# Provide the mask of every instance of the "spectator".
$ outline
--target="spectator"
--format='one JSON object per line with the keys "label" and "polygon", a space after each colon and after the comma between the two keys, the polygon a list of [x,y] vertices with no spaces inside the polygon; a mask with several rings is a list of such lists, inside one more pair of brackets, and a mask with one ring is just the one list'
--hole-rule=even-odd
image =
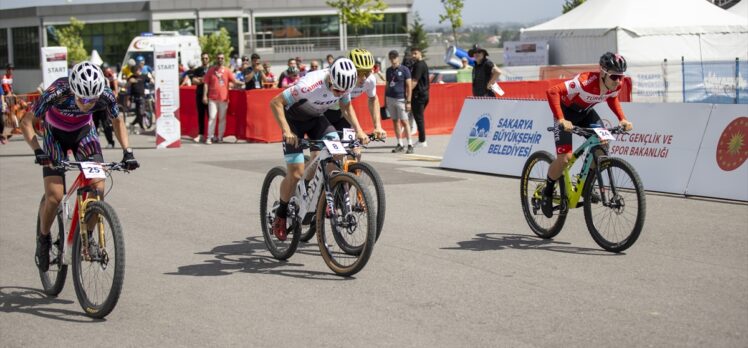
{"label": "spectator", "polygon": [[127,87],[131,102],[135,102],[135,118],[130,125],[132,130],[136,124],[139,126],[141,131],[145,130],[143,123],[143,118],[145,115],[145,93],[146,83],[152,83],[151,78],[142,72],[143,69],[141,65],[137,65],[132,75],[131,74],[127,81],[128,82]]}
{"label": "spectator", "polygon": [[2,80],[1,82],[3,91],[6,96],[10,96],[14,95],[13,90],[13,78],[14,66],[10,63],[6,65],[6,72],[4,76],[3,74]]}
{"label": "spectator", "polygon": [[259,61],[259,58],[255,60],[253,54],[252,66],[247,65],[247,66],[244,70],[245,90],[260,89],[266,81],[265,72],[263,66]]}
{"label": "spectator", "polygon": [[181,80],[180,85],[181,86],[191,86],[192,84],[192,79],[190,75],[191,72],[197,67],[197,63],[194,61],[190,61],[188,64],[189,69],[185,72]]}
{"label": "spectator", "polygon": [[[93,119],[95,127],[103,131],[107,142],[107,147],[114,148],[113,125],[106,109],[102,109],[93,113]],[[114,72],[112,70],[107,63],[103,63],[101,66],[104,76],[108,80],[108,85],[116,97],[118,92],[117,84]]]}
{"label": "spectator", "polygon": [[208,70],[205,76],[203,98],[203,103],[208,105],[209,116],[208,129],[208,133],[205,144],[212,144],[216,130],[215,127],[216,115],[218,118],[218,137],[214,139],[219,143],[222,142],[225,130],[226,122],[226,115],[229,99],[229,88],[231,84],[238,85],[242,85],[234,77],[230,69],[226,67],[224,62],[225,58],[223,53],[216,54],[216,64]]}
{"label": "spectator", "polygon": [[376,58],[374,67],[372,70],[372,72],[377,80],[377,84],[385,84],[386,80],[386,78],[383,72],[382,73],[381,65],[382,61],[381,58]]}
{"label": "spectator", "polygon": [[134,58],[130,58],[127,65],[121,71],[121,78],[125,80],[127,80],[134,70],[134,69],[137,64],[137,63]]}
{"label": "spectator", "polygon": [[6,104],[5,100],[4,89],[0,87],[0,144],[6,144],[7,140],[4,135],[4,119],[3,115],[6,108],[5,104]]}
{"label": "spectator", "polygon": [[294,67],[290,67],[284,72],[284,76],[281,82],[281,87],[284,88],[295,85],[298,81],[300,79],[299,72],[298,68]]}
{"label": "spectator", "polygon": [[149,75],[150,78],[152,78],[152,74],[151,76],[153,70],[150,66],[146,64],[145,58],[141,55],[140,55],[136,57],[137,66],[138,65],[141,69],[141,74],[145,75]]}
{"label": "spectator", "polygon": [[406,67],[400,64],[398,50],[391,50],[388,55],[391,65],[386,72],[385,99],[385,104],[388,112],[392,120],[397,141],[397,146],[391,151],[394,153],[402,152],[406,149],[403,146],[403,137],[407,137],[407,153],[413,153],[413,146],[411,138],[410,123],[408,118],[408,114],[411,110],[411,89],[412,82],[410,72]]}
{"label": "spectator", "polygon": [[310,62],[310,66],[308,72],[315,71],[320,69],[319,63],[317,60],[313,60]]}
{"label": "spectator", "polygon": [[335,60],[333,55],[332,54],[328,54],[326,57],[326,62],[323,66],[323,68],[329,68]]}
{"label": "spectator", "polygon": [[263,87],[266,88],[272,88],[275,84],[276,78],[274,74],[270,71],[271,64],[265,61],[262,65],[265,72],[265,83],[263,83]]}
{"label": "spectator", "polygon": [[303,64],[302,58],[297,56],[295,60],[296,60],[297,65],[299,72],[299,77],[301,77],[305,76],[308,71],[307,65]]}
{"label": "spectator", "polygon": [[466,57],[462,57],[462,67],[458,70],[456,74],[456,78],[457,82],[472,82],[472,72],[473,68],[469,65],[469,61]]}
{"label": "spectator", "polygon": [[[233,53],[231,56],[229,64],[232,72],[237,72],[235,71],[241,70],[241,62],[239,59],[238,53]],[[246,59],[246,55],[241,58]]]}
{"label": "spectator", "polygon": [[475,44],[472,49],[469,50],[468,54],[475,59],[475,66],[472,73],[472,90],[473,96],[486,97],[496,97],[491,89],[491,85],[497,81],[501,73],[498,67],[496,67],[492,61],[487,58],[488,54],[486,50]]}
{"label": "spectator", "polygon": [[204,86],[204,78],[209,68],[210,57],[208,53],[202,53],[201,58],[201,65],[187,73],[191,80],[192,84],[196,86],[196,105],[199,134],[193,139],[196,143],[200,143],[201,137],[205,135],[205,121],[207,110],[207,104],[203,104]]}
{"label": "spectator", "polygon": [[413,62],[412,76],[413,82],[412,86],[413,90],[412,97],[412,110],[415,121],[418,128],[418,134],[419,140],[415,147],[428,147],[426,139],[424,113],[429,101],[429,69],[423,58],[421,50],[414,47],[411,51]]}
{"label": "spectator", "polygon": [[279,77],[278,78],[278,83],[277,87],[282,87],[282,82],[287,73],[288,70],[292,68],[296,68],[297,72],[298,70],[297,63],[295,59],[296,58],[289,58],[287,64],[287,69],[283,71]]}

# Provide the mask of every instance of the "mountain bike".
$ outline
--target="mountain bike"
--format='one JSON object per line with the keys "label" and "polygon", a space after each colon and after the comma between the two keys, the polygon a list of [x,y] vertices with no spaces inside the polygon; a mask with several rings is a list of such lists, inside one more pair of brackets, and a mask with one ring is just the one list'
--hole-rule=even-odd
{"label": "mountain bike", "polygon": [[[374,202],[373,211],[376,217],[377,228],[376,229],[376,241],[380,236],[385,218],[386,202],[384,187],[381,177],[372,165],[361,161],[361,155],[359,151],[352,156],[346,156],[342,163],[342,168],[339,167],[343,172],[350,173],[356,176],[363,185],[371,193],[373,193]],[[301,234],[300,240],[303,242],[309,241],[314,235],[316,231],[316,224],[313,218],[309,225],[309,228]],[[355,140],[355,133],[352,129],[350,132],[339,132],[344,139],[350,141]],[[368,134],[370,141],[379,141],[384,142],[384,139],[375,138],[373,134]],[[358,147],[366,147],[359,143]]]}
{"label": "mountain bike", "polygon": [[370,193],[355,176],[345,172],[333,171],[328,174],[327,165],[336,161],[334,155],[351,155],[358,141],[318,141],[300,140],[302,148],[307,149],[314,145],[323,145],[319,155],[307,165],[307,170],[314,170],[314,178],[308,183],[302,178],[298,183],[294,193],[288,204],[287,226],[288,236],[286,242],[276,238],[272,231],[272,227],[280,200],[280,183],[287,174],[286,168],[281,166],[272,168],[265,177],[261,191],[260,204],[261,227],[267,248],[276,259],[285,260],[292,256],[296,250],[301,234],[301,225],[310,223],[315,216],[318,245],[322,256],[329,268],[338,275],[351,276],[363,269],[372,254],[376,236],[376,222],[373,209],[374,205]]}
{"label": "mountain bike", "polygon": [[[121,163],[105,163],[62,161],[59,165],[52,168],[66,171],[79,170],[79,174],[69,189],[65,189],[63,198],[56,210],[51,229],[50,265],[47,272],[39,271],[44,293],[51,296],[56,296],[62,291],[66,278],[68,265],[72,265],[74,286],[79,303],[88,317],[103,318],[109,314],[117,304],[123,285],[125,266],[125,251],[122,226],[112,206],[106,203],[92,184],[109,177],[111,171],[126,171]],[[41,217],[37,215],[37,238],[41,232]],[[45,197],[43,196],[39,207],[44,204]],[[92,231],[87,230],[93,225]]]}
{"label": "mountain bike", "polygon": [[[572,157],[566,166],[555,190],[553,198],[553,216],[548,218],[541,212],[541,203],[548,170],[553,159],[551,154],[545,151],[535,152],[528,158],[522,171],[520,193],[524,215],[532,231],[541,238],[552,238],[560,232],[565,222],[569,209],[583,207],[586,225],[594,241],[605,250],[613,252],[621,252],[632,246],[640,235],[645,220],[646,204],[644,191],[639,175],[631,165],[622,159],[608,156],[607,146],[603,141],[614,140],[613,134],[625,133],[621,126],[610,129],[573,127],[572,133],[588,139],[572,153]],[[569,172],[576,160],[586,153],[581,170],[577,175],[571,176]],[[554,131],[555,127],[550,127],[547,131]]]}

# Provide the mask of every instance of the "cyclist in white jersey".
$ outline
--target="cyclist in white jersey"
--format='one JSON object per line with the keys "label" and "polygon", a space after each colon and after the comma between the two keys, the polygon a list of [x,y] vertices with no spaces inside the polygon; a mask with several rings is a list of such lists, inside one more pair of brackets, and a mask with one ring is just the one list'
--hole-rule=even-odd
{"label": "cyclist in white jersey", "polygon": [[287,228],[286,221],[288,204],[298,180],[304,175],[304,162],[303,151],[298,140],[306,135],[312,140],[329,139],[340,139],[335,129],[322,114],[333,105],[339,104],[345,112],[345,116],[356,131],[356,137],[363,142],[368,142],[368,138],[359,125],[355,112],[350,103],[350,92],[356,84],[357,73],[353,62],[346,58],[340,58],[334,62],[330,68],[311,72],[304,76],[297,84],[286,89],[271,100],[270,107],[283,134],[284,157],[287,164],[287,174],[281,183],[280,192],[280,202],[273,225],[273,232],[279,240],[286,240],[287,234]]}

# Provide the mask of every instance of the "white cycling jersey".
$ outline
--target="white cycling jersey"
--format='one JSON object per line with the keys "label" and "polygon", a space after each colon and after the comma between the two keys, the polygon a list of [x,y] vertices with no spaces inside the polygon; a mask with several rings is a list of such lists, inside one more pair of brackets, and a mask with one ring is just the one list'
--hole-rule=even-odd
{"label": "white cycling jersey", "polygon": [[328,85],[329,68],[308,73],[295,84],[283,91],[282,95],[287,103],[286,110],[286,116],[291,119],[304,121],[317,117],[322,117],[324,112],[339,103],[348,104],[351,98],[349,92],[337,98]]}
{"label": "white cycling jersey", "polygon": [[[372,74],[365,80],[364,80],[363,84],[359,85],[358,84],[354,87],[350,93],[350,99],[352,100],[363,94],[365,92],[368,97],[372,98],[376,96],[376,77]],[[338,104],[337,104],[329,109],[333,110],[339,110],[340,108]]]}

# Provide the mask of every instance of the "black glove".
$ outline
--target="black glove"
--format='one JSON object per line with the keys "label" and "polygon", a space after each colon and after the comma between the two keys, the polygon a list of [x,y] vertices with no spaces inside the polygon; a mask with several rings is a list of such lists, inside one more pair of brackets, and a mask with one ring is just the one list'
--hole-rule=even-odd
{"label": "black glove", "polygon": [[34,149],[35,159],[35,163],[36,163],[43,166],[49,165],[51,164],[51,160],[49,156],[41,149],[36,149],[35,151]]}
{"label": "black glove", "polygon": [[138,168],[139,167],[139,163],[135,159],[133,153],[131,149],[127,149],[123,151],[123,156],[122,163],[123,163],[126,170],[134,170]]}

